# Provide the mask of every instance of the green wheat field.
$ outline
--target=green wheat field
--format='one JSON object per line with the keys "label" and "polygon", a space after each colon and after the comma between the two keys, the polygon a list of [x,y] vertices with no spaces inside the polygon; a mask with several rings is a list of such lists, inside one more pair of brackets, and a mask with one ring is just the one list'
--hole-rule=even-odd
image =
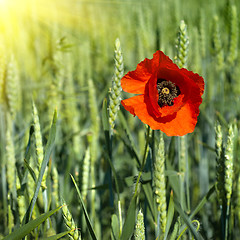
{"label": "green wheat field", "polygon": [[[0,0],[0,239],[10,240],[25,239],[53,240],[58,239],[148,240],[201,239],[240,239],[240,48],[240,1],[236,0],[102,0]],[[206,83],[197,124],[194,132],[181,137],[170,137],[158,130],[152,130],[122,107],[120,100],[133,96],[121,90],[120,80],[127,72],[135,70],[138,63],[146,58],[151,58],[157,50],[161,50],[176,63],[182,62],[187,69],[201,75]]]}

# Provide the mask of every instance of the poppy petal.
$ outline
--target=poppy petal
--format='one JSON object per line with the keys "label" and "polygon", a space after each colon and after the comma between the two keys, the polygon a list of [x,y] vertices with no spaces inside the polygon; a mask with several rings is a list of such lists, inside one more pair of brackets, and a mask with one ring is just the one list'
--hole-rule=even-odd
{"label": "poppy petal", "polygon": [[135,116],[137,115],[137,116],[142,122],[147,124],[148,125],[153,129],[159,129],[159,123],[156,119],[156,118],[152,116],[148,109],[149,107],[149,106],[145,101],[143,93],[142,95],[140,95],[126,99],[121,101],[121,103],[125,109]]}
{"label": "poppy petal", "polygon": [[193,106],[193,105],[187,103],[176,113],[171,116],[161,118],[157,118],[154,116],[150,115],[147,104],[144,99],[144,95],[140,95],[127,99],[121,101],[121,102],[125,109],[135,116],[136,114],[140,120],[144,123],[150,126],[154,131],[159,129],[169,136],[181,136],[193,132],[194,129],[197,122],[197,117],[199,113],[198,104]]}
{"label": "poppy petal", "polygon": [[[157,76],[152,75],[145,89],[145,94],[146,98],[149,97],[150,102],[148,103],[152,105],[152,106],[154,110],[154,115],[157,117],[164,117],[170,115],[171,115],[180,109],[187,100],[186,96],[190,95],[189,94],[189,89],[192,88],[192,84],[196,87],[194,83],[195,82],[189,81],[188,77],[179,73],[179,69],[175,70],[169,69],[165,67],[164,68],[160,68],[158,74],[157,72]],[[157,83],[157,79],[163,79],[176,83],[177,86],[180,86],[181,93],[178,97],[174,99],[174,105],[172,106],[166,106],[160,107],[158,103],[158,94],[156,85]]]}
{"label": "poppy petal", "polygon": [[[197,103],[201,100],[201,96],[203,92],[203,89],[200,89],[199,85],[201,85],[204,89],[204,85],[203,78],[198,75],[191,72],[190,74],[180,71],[181,69],[174,70],[166,68],[160,68],[158,73],[158,77],[157,78],[169,80],[179,87],[181,93],[178,97],[174,99],[174,105],[169,107],[170,106],[159,107],[158,105],[158,110],[161,116],[162,117],[170,115],[180,110],[184,104],[188,101],[192,101],[194,98]],[[150,98],[153,98],[153,93],[152,95],[153,90],[151,89],[156,89],[156,88],[153,81],[151,84],[152,79],[152,77],[149,82],[149,88]],[[189,77],[194,77],[195,81]]]}
{"label": "poppy petal", "polygon": [[138,114],[135,114],[139,112],[138,109],[139,108],[145,107],[146,109],[146,104],[144,102],[144,95],[137,95],[139,96],[135,96],[121,101],[121,103],[125,109],[135,116]]}
{"label": "poppy petal", "polygon": [[139,94],[143,94],[144,92],[145,86],[151,76],[151,74],[148,70],[148,68],[151,64],[149,59],[145,59],[144,61],[140,62],[137,66],[136,70],[128,72],[121,80],[121,86],[124,91],[131,93]]}
{"label": "poppy petal", "polygon": [[177,65],[173,63],[171,59],[162,52],[161,51],[157,51],[157,52],[153,54],[153,58],[151,59],[145,59],[138,64],[136,70],[128,72],[121,80],[121,86],[124,91],[131,93],[139,94],[143,94],[146,84],[154,72],[158,69],[160,65],[163,66],[174,69],[178,69]]}
{"label": "poppy petal", "polygon": [[188,76],[188,78],[192,79],[197,85],[199,87],[201,95],[201,97],[204,91],[204,82],[203,78],[196,73],[191,72],[193,71],[188,71],[187,69],[183,68],[179,70],[181,71],[180,72],[187,76]]}
{"label": "poppy petal", "polygon": [[179,69],[177,65],[173,63],[171,59],[161,51],[158,50],[157,52],[153,54],[153,59],[149,60],[151,61],[151,67],[149,67],[149,72],[154,73],[160,68],[162,67],[166,67],[173,70]]}
{"label": "poppy petal", "polygon": [[198,107],[194,109],[193,109],[192,105],[187,103],[176,113],[176,117],[171,120],[171,121],[164,123],[159,122],[158,128],[154,129],[159,129],[169,136],[182,136],[188,133],[190,133],[194,131],[197,121],[197,117],[199,114],[199,109]]}
{"label": "poppy petal", "polygon": [[142,122],[147,124],[148,125],[153,129],[156,129],[155,126],[158,126],[158,122],[150,115],[148,109],[149,107],[145,101],[143,93],[142,95],[135,96],[121,101],[121,103],[125,109],[135,116],[137,115],[137,116]]}

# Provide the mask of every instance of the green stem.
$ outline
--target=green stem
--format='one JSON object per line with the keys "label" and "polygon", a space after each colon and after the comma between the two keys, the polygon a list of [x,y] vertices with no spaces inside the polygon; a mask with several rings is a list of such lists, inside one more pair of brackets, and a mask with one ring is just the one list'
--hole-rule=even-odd
{"label": "green stem", "polygon": [[[111,130],[110,129],[109,144],[109,162],[111,169],[110,167],[109,173],[109,177],[110,187],[109,185],[110,189],[109,188],[110,192],[110,200],[111,206],[113,206],[114,200],[113,188],[111,180],[112,180],[112,170],[114,174],[114,179],[115,177],[115,170],[112,163],[113,163],[112,154],[112,143],[113,135]],[[116,188],[118,191],[117,187],[118,188],[116,183]],[[116,182],[116,179],[115,180]]]}
{"label": "green stem", "polygon": [[[44,206],[44,212],[47,213],[48,209],[48,202],[47,189],[42,189],[43,200]],[[50,227],[50,223],[49,219],[46,220],[47,224],[47,229],[51,228]]]}
{"label": "green stem", "polygon": [[[117,178],[117,174],[112,162],[112,152],[110,152],[108,157],[107,159],[109,163],[111,171],[111,176],[113,173],[113,176],[115,181],[116,187],[115,185],[116,189],[116,190],[118,201],[120,201],[119,186]],[[111,135],[110,144],[111,145],[112,145],[112,137]],[[110,145],[110,149],[112,149],[112,148]]]}
{"label": "green stem", "polygon": [[[111,128],[110,131],[110,132],[109,155],[108,161],[110,166],[110,175],[111,177],[113,173],[113,175],[115,183],[117,196],[118,202],[118,207],[119,221],[120,235],[121,237],[122,229],[122,221],[121,206],[119,190],[119,186],[117,178],[117,174],[112,162],[112,146],[113,132]],[[111,185],[111,189],[110,194],[114,195],[113,194],[112,183]],[[113,196],[112,197],[113,199]]]}
{"label": "green stem", "polygon": [[137,195],[138,185],[143,171],[145,164],[147,156],[149,140],[150,131],[150,127],[148,125],[147,133],[147,137],[145,147],[143,158],[143,159],[140,170],[136,183],[135,188],[134,198]]}
{"label": "green stem", "polygon": [[[179,168],[179,185],[180,191],[179,189],[180,197],[180,204],[183,210],[184,209],[185,211],[184,199],[184,195],[185,191],[184,186],[185,174],[184,169],[185,171],[185,166],[181,166],[186,162],[182,161],[181,153],[182,155],[181,142],[182,141],[184,140],[179,137],[178,136],[177,142],[178,148],[178,152]],[[185,158],[185,155],[184,156]]]}
{"label": "green stem", "polygon": [[118,203],[118,207],[119,221],[119,236],[121,236],[122,232],[122,218],[121,207],[121,203],[119,198]]}
{"label": "green stem", "polygon": [[228,238],[228,230],[229,220],[230,206],[230,201],[228,201],[226,208],[226,214],[225,218],[226,216],[225,223],[225,235],[224,239],[227,240]]}
{"label": "green stem", "polygon": [[[190,178],[189,173],[190,175],[190,169],[191,169],[189,165],[188,156],[188,154],[186,150],[186,192],[187,208],[187,212],[189,213],[191,212],[190,201],[190,186],[189,182]],[[187,145],[187,141],[185,141],[185,145],[186,143]],[[186,145],[187,150],[188,149],[188,146]],[[187,139],[187,136],[186,137]]]}
{"label": "green stem", "polygon": [[[93,221],[94,221],[96,213],[96,209],[95,205],[96,199],[95,201],[96,197],[96,194],[94,188],[91,193],[91,217]],[[95,173],[94,160],[90,160],[92,161],[91,164],[90,170],[91,172],[91,182],[92,186],[94,186],[95,188],[96,184],[95,177]]]}
{"label": "green stem", "polygon": [[187,202],[187,212],[190,213],[191,212],[190,205],[190,190],[189,179],[188,172],[189,174],[188,169],[186,173],[187,177],[186,186]]}

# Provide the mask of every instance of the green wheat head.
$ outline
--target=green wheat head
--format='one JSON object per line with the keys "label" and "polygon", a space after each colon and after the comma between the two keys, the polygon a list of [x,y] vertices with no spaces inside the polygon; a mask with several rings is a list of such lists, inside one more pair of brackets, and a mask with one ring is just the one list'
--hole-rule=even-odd
{"label": "green wheat head", "polygon": [[83,200],[86,200],[87,195],[87,191],[89,183],[90,164],[90,151],[88,147],[87,150],[85,152],[85,156],[83,161],[82,178],[82,194]]}
{"label": "green wheat head", "polygon": [[114,75],[112,79],[112,87],[110,91],[109,98],[109,120],[110,126],[113,131],[115,123],[115,122],[121,99],[120,94],[122,90],[120,81],[123,76],[124,67],[123,64],[123,58],[119,39],[116,39],[115,44],[115,66]]}
{"label": "green wheat head", "polygon": [[233,126],[234,125],[230,124],[228,132],[228,135],[226,147],[224,158],[225,158],[224,165],[225,165],[224,184],[226,194],[227,204],[228,205],[230,205],[232,193],[233,177],[233,157],[234,139],[235,135],[234,134]]}
{"label": "green wheat head", "polygon": [[137,219],[135,227],[135,232],[134,237],[135,235],[135,240],[145,240],[145,234],[144,219],[143,214],[141,210],[142,209],[140,209],[137,216]]}
{"label": "green wheat head", "polygon": [[[41,166],[43,161],[44,153],[42,142],[42,137],[41,130],[38,113],[37,109],[34,102],[32,103],[33,113],[33,119],[34,131],[35,141],[37,160],[37,172],[39,173]],[[46,183],[47,171],[45,171],[42,182],[42,188],[44,189],[48,188],[46,186]]]}
{"label": "green wheat head", "polygon": [[73,230],[69,233],[68,234],[69,238],[73,240],[81,240],[81,236],[79,230],[77,229],[77,225],[75,223],[74,219],[73,219],[71,214],[65,202],[64,201],[63,199],[62,201],[62,205],[63,205],[62,209],[62,213],[64,218],[65,225],[67,226],[68,230]]}
{"label": "green wheat head", "polygon": [[20,86],[19,75],[17,67],[16,62],[13,56],[12,56],[10,61],[7,66],[6,77],[6,92],[7,104],[9,108],[9,110],[13,118],[14,119],[20,107],[21,100],[21,96],[20,94],[21,90]]}
{"label": "green wheat head", "polygon": [[159,142],[157,155],[156,157],[156,161],[154,164],[154,192],[155,194],[158,211],[160,215],[160,225],[162,232],[165,232],[167,217],[166,219],[167,213],[166,195],[165,170],[165,155],[164,144],[163,135],[161,132]]}
{"label": "green wheat head", "polygon": [[224,168],[223,149],[223,141],[222,128],[220,124],[218,122],[215,127],[215,143],[216,161],[217,162],[216,169],[216,187],[218,198],[220,205],[222,205],[224,200]]}
{"label": "green wheat head", "polygon": [[239,25],[237,11],[237,7],[234,5],[232,5],[230,9],[230,19],[231,17],[230,24],[230,38],[229,49],[229,53],[227,57],[227,61],[230,66],[232,66],[237,58],[238,54],[238,43],[239,35],[238,37],[239,31]]}
{"label": "green wheat head", "polygon": [[16,165],[15,153],[13,137],[13,131],[12,127],[13,125],[12,120],[10,115],[8,115],[7,120],[6,140],[6,158],[7,174],[7,179],[8,185],[10,192],[12,192],[15,186],[15,163]]}
{"label": "green wheat head", "polygon": [[187,31],[187,26],[183,20],[180,23],[178,35],[177,44],[177,50],[176,63],[179,67],[180,68],[186,67],[187,65],[188,53],[189,39]]}
{"label": "green wheat head", "polygon": [[213,23],[213,42],[215,55],[217,60],[217,64],[216,65],[218,70],[222,70],[224,67],[224,53],[221,39],[219,25],[219,20],[218,16],[214,16]]}

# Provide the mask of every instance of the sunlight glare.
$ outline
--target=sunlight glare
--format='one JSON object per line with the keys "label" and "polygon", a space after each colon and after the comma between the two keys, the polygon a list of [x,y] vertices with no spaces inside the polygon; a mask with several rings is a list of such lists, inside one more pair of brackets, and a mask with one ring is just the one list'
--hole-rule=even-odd
{"label": "sunlight glare", "polygon": [[8,1],[6,0],[0,0],[0,5],[1,7],[6,4],[7,4]]}

